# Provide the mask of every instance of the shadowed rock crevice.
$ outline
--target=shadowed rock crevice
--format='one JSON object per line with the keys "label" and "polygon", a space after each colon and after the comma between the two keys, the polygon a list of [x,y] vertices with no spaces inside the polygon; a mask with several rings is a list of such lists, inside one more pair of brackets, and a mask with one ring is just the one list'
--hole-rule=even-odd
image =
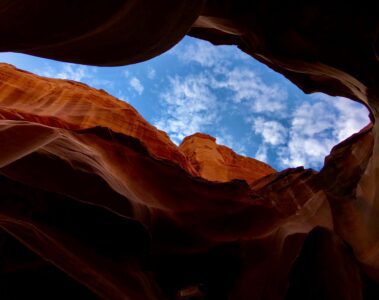
{"label": "shadowed rock crevice", "polygon": [[309,233],[304,242],[302,250],[293,265],[289,278],[289,284],[286,299],[348,299],[362,299],[362,284],[359,266],[348,246],[343,243],[338,237],[329,231],[319,227],[317,227]]}
{"label": "shadowed rock crevice", "polygon": [[[366,105],[371,113],[372,124],[333,148],[320,172],[298,168],[277,172],[262,162],[235,154],[232,150],[216,144],[212,137],[199,134],[189,137],[177,148],[164,133],[150,125],[130,106],[105,93],[76,82],[43,78],[4,64],[0,66],[0,227],[18,241],[17,247],[31,249],[18,257],[18,251],[7,251],[4,262],[19,270],[13,279],[8,277],[8,287],[26,281],[24,276],[34,265],[43,280],[47,277],[67,284],[76,296],[110,299],[236,299],[240,300],[321,299],[377,299],[379,278],[379,189],[379,141],[377,116],[379,99],[378,25],[379,5],[372,1],[355,2],[331,1],[224,1],[119,0],[87,4],[70,1],[3,1],[0,5],[0,51],[13,51],[78,63],[109,66],[129,64],[148,59],[166,51],[187,34],[219,44],[232,44],[285,76],[306,92],[320,91],[328,94],[348,97]],[[50,295],[51,290],[43,290],[37,275],[33,278],[36,295]],[[30,257],[30,262],[23,263],[24,257]],[[3,263],[2,276],[8,267]],[[10,299],[18,294],[5,295]]]}
{"label": "shadowed rock crevice", "polygon": [[4,231],[1,231],[1,243],[0,250],[1,254],[0,271],[0,299],[66,299],[76,297],[87,300],[95,300],[99,298],[85,287],[57,268],[49,262],[44,260],[28,249],[13,237]]}

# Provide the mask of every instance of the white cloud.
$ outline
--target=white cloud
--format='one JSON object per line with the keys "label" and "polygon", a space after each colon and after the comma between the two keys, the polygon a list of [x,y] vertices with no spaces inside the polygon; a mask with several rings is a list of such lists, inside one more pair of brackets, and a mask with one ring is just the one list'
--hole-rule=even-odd
{"label": "white cloud", "polygon": [[215,76],[212,83],[214,88],[219,88],[226,89],[232,92],[232,101],[236,103],[241,103],[247,105],[252,112],[261,113],[284,112],[286,109],[285,99],[287,98],[287,90],[277,84],[267,85],[253,70],[243,67],[235,67],[233,68],[226,68],[223,72],[223,76]]}
{"label": "white cloud", "polygon": [[[230,114],[233,110],[233,104],[243,104],[247,109],[239,107],[238,112],[241,116],[249,112],[270,113],[280,111],[280,113],[285,112],[286,108],[284,100],[287,96],[286,90],[283,89],[276,85],[271,86],[264,83],[263,80],[252,71],[244,67],[224,67],[227,69],[225,73],[219,75],[218,71],[212,68],[194,75],[190,74],[184,77],[174,77],[170,79],[169,90],[164,92],[161,96],[165,112],[161,118],[156,122],[157,126],[168,133],[175,142],[179,142],[183,138],[188,135],[198,131],[206,131],[212,123],[218,120],[217,116],[223,117],[223,114]],[[283,137],[279,135],[285,135],[285,129],[279,122],[271,121],[266,124],[263,133],[266,141],[274,145],[282,143]],[[225,138],[221,140],[236,151],[245,153],[246,147],[236,147],[237,143],[232,143],[230,139]],[[230,96],[219,103],[215,100],[223,93]],[[218,137],[222,136],[221,130],[213,127],[212,133]],[[242,116],[240,122],[244,123]]]}
{"label": "white cloud", "polygon": [[289,139],[287,145],[279,148],[279,158],[282,165],[286,167],[293,167],[303,165],[309,167],[318,168],[321,166],[325,156],[329,154],[333,146],[355,133],[368,124],[369,120],[367,111],[362,105],[347,99],[340,97],[332,97],[318,94],[314,96],[315,102],[311,103],[304,103],[295,110],[292,116]]}
{"label": "white cloud", "polygon": [[286,142],[287,133],[287,129],[280,123],[277,121],[271,120],[267,120],[261,117],[257,117],[253,122],[252,128],[256,134],[260,134],[262,137],[264,144],[275,145],[273,146],[282,144]]}
{"label": "white cloud", "polygon": [[[283,167],[289,167],[304,166],[318,169],[322,166],[325,156],[329,154],[333,146],[357,132],[369,122],[368,113],[365,107],[353,101],[340,97],[333,97],[322,94],[316,94],[310,99],[306,100],[283,118],[274,120],[265,118],[261,116],[247,118],[247,122],[251,123],[253,132],[262,137],[262,143],[259,147],[255,155],[256,158],[267,162],[269,149],[277,154],[276,161]],[[286,127],[284,124],[290,124]]]}
{"label": "white cloud", "polygon": [[125,78],[129,78],[130,76],[130,71],[128,70],[123,70],[123,74]]}
{"label": "white cloud", "polygon": [[[272,113],[285,114],[287,107],[285,100],[288,98],[286,88],[278,84],[270,84],[263,80],[253,68],[247,64],[246,57],[234,48],[214,46],[207,42],[194,39],[194,42],[180,46],[170,51],[189,67],[190,73],[183,77],[174,77],[170,79],[169,90],[163,93],[161,97],[163,104],[164,115],[157,120],[156,125],[167,132],[174,141],[179,142],[183,137],[198,131],[210,131],[217,138],[219,143],[225,144],[240,153],[246,153],[246,146],[232,138],[219,128],[210,125],[228,115],[239,115],[241,122],[240,126],[244,126],[247,115],[256,114],[271,115]],[[273,144],[282,143],[283,137],[279,136],[284,130],[279,122],[266,123],[264,134],[266,140]],[[216,98],[223,98],[220,102],[216,103]],[[200,66],[204,68],[199,70]]]}
{"label": "white cloud", "polygon": [[337,97],[336,101],[332,100],[334,106],[338,111],[340,115],[340,121],[336,124],[334,133],[338,140],[343,140],[347,138],[361,129],[363,124],[365,125],[369,123],[368,112],[364,106],[357,103],[341,97]]}
{"label": "white cloud", "polygon": [[332,147],[336,144],[336,140],[330,138],[308,137],[303,135],[295,129],[291,129],[291,133],[290,138],[287,145],[278,149],[279,157],[281,165],[285,167],[293,167],[302,166],[314,168],[319,168],[323,162],[324,158],[330,151]]}
{"label": "white cloud", "polygon": [[72,63],[63,63],[61,67],[59,68],[53,68],[49,65],[47,63],[44,68],[36,70],[34,71],[38,74],[46,77],[63,79],[67,79],[77,81],[82,81],[87,78],[92,78],[91,71],[91,69],[85,66],[70,64]]}
{"label": "white cloud", "polygon": [[199,40],[194,40],[193,42],[174,49],[173,52],[180,60],[190,65],[194,63],[206,68],[211,85],[213,89],[223,89],[231,94],[231,100],[238,104],[241,103],[247,106],[252,112],[261,113],[284,112],[286,108],[285,100],[288,98],[286,88],[278,84],[267,84],[251,67],[247,67],[246,55],[234,47],[228,46],[215,46],[207,42]]}
{"label": "white cloud", "polygon": [[[320,94],[313,96],[314,101],[306,100],[291,112],[287,104],[288,96],[287,88],[277,80],[273,83],[269,83],[260,76],[255,69],[245,63],[239,64],[245,57],[237,55],[238,51],[228,48],[216,47],[206,42],[200,41],[195,41],[173,52],[180,60],[189,64],[193,63],[205,67],[202,74],[206,74],[208,91],[218,96],[222,93],[227,97],[216,108],[225,107],[224,112],[240,114],[252,128],[253,132],[262,137],[262,142],[256,153],[256,157],[265,161],[269,159],[268,152],[272,150],[277,154],[276,162],[285,167],[303,165],[310,167],[319,168],[322,164],[324,158],[335,144],[346,138],[367,124],[368,120],[365,108],[345,99],[339,97],[335,98]],[[236,145],[229,139],[228,145],[235,149]],[[197,128],[202,130],[201,122]],[[225,143],[224,139],[217,138]],[[223,133],[216,136],[223,136]]]}
{"label": "white cloud", "polygon": [[266,144],[261,144],[258,149],[255,155],[255,158],[260,161],[267,162],[269,161],[268,156],[268,148]]}
{"label": "white cloud", "polygon": [[127,103],[129,103],[129,102],[126,96],[122,90],[119,89],[115,91],[114,94],[118,99],[123,101]]}
{"label": "white cloud", "polygon": [[208,42],[199,40],[194,40],[193,42],[182,47],[176,49],[172,52],[181,60],[188,63],[194,62],[199,64],[203,67],[212,67],[220,63],[226,54],[224,50],[224,47],[220,46],[217,47]]}
{"label": "white cloud", "polygon": [[144,86],[143,86],[138,78],[134,77],[132,77],[129,81],[130,86],[140,95],[142,94],[144,90]]}
{"label": "white cloud", "polygon": [[336,116],[334,111],[330,109],[330,105],[323,101],[322,102],[308,103],[307,102],[302,104],[297,108],[293,114],[292,124],[292,128],[296,129],[301,130],[302,134],[306,136],[313,136],[317,134],[321,134],[332,128],[331,125],[335,123],[335,118]]}
{"label": "white cloud", "polygon": [[156,70],[154,68],[150,67],[149,66],[147,73],[147,77],[151,80],[155,79],[156,75]]}
{"label": "white cloud", "polygon": [[241,141],[241,140],[237,142],[235,138],[228,132],[226,128],[222,127],[218,130],[218,135],[215,136],[216,140],[218,144],[226,146],[232,149],[237,153],[241,155],[245,155],[246,157],[246,148],[244,144],[244,141]]}
{"label": "white cloud", "polygon": [[47,63],[41,68],[35,69],[32,71],[42,76],[53,78],[63,79],[76,81],[85,83],[91,86],[98,88],[104,88],[108,90],[108,91],[114,88],[114,82],[110,80],[104,78],[98,75],[96,67],[91,67],[80,65],[73,64],[69,63],[58,63],[53,66]]}
{"label": "white cloud", "polygon": [[157,127],[167,132],[175,143],[180,143],[183,138],[196,132],[203,131],[206,127],[211,125],[217,121],[216,104],[216,97],[209,87],[207,78],[201,74],[197,75],[189,75],[185,77],[174,77],[169,79],[169,89],[161,94],[161,101],[164,107],[163,109],[164,113],[155,123]]}

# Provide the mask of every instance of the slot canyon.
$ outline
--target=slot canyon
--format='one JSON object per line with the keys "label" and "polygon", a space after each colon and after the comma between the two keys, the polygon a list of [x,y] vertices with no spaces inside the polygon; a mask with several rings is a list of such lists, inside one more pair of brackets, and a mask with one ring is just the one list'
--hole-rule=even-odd
{"label": "slot canyon", "polygon": [[361,103],[369,110],[371,123],[334,147],[319,171],[298,167],[277,171],[266,163],[236,153],[207,134],[197,133],[186,137],[178,147],[167,134],[150,124],[130,105],[103,91],[75,81],[43,77],[0,62],[0,299],[216,300],[379,300],[379,126],[376,120],[379,115],[379,1],[359,1],[191,0],[128,0],[90,1],[0,0],[0,52],[15,52],[67,62],[96,66],[123,66],[145,61],[166,52],[187,35],[219,45],[232,45],[284,76],[306,93],[322,92],[329,95],[345,97]]}

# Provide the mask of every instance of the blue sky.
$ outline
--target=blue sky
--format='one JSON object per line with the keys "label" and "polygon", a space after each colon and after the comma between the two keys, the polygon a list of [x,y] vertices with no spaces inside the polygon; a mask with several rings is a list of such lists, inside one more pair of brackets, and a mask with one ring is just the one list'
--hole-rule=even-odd
{"label": "blue sky", "polygon": [[176,46],[160,56],[145,62],[123,67],[96,67],[65,63],[14,53],[0,53],[0,61],[10,63],[20,68],[43,76],[76,80],[106,91],[120,99],[126,101],[136,108],[144,118],[157,127],[167,132],[176,145],[185,137],[196,132],[204,132],[216,137],[219,143],[228,146],[238,153],[265,161],[278,170],[303,165],[308,168],[319,169],[323,164],[324,158],[335,144],[346,138],[363,127],[369,122],[367,110],[362,105],[341,97],[331,97],[320,93],[306,95],[284,77],[246,55],[233,46],[214,46],[207,42],[187,37]]}

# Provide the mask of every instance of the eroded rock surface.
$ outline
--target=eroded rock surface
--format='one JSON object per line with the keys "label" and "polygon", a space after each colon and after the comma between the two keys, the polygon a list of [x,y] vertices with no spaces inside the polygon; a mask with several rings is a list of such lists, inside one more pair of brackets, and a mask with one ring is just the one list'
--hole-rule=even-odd
{"label": "eroded rock surface", "polygon": [[[167,135],[151,126],[130,106],[101,91],[76,82],[43,78],[4,64],[0,65],[0,219],[1,234],[0,295],[3,299],[21,298],[74,298],[81,294],[81,299],[268,299],[379,299],[379,271],[379,139],[377,118],[379,98],[378,24],[379,6],[373,1],[347,2],[337,1],[179,1],[127,0],[81,2],[69,1],[11,1],[0,2],[0,51],[15,51],[67,61],[98,65],[122,65],[148,59],[169,49],[187,33],[220,44],[234,44],[247,53],[283,74],[306,92],[318,91],[353,98],[370,108],[372,123],[333,149],[320,172],[298,168],[276,172],[265,164],[234,154],[230,149],[217,145],[212,138],[200,134],[187,138],[179,148],[168,139]],[[60,292],[58,281],[69,287]],[[47,278],[52,280],[51,284],[40,285]]]}
{"label": "eroded rock surface", "polygon": [[216,144],[216,139],[206,134],[196,133],[196,134],[186,137],[178,148],[186,157],[191,165],[202,178],[213,181],[227,182],[236,179],[246,180],[248,182],[253,182],[260,178],[270,174],[275,173],[274,169],[268,165],[255,159],[238,155],[229,148],[225,146]]}
{"label": "eroded rock surface", "polygon": [[[99,296],[106,299],[170,299],[192,297],[211,299],[252,299],[283,299],[286,295],[293,263],[300,252],[306,235],[317,225],[332,231],[337,221],[345,222],[352,215],[337,211],[345,208],[327,201],[339,195],[340,179],[348,201],[353,197],[352,190],[361,174],[355,168],[363,170],[372,152],[372,127],[367,128],[337,148],[320,175],[311,170],[291,169],[278,173],[264,163],[237,155],[227,148],[216,144],[214,139],[200,133],[187,138],[178,149],[166,135],[148,124],[133,108],[101,91],[76,82],[44,78],[1,64],[0,69],[0,138],[2,142],[1,155],[1,227],[44,260],[48,261]],[[363,244],[357,239],[362,231],[354,223],[349,226],[348,232],[358,229],[357,236],[344,234],[344,227],[337,226],[338,233],[359,250]],[[341,172],[341,178],[335,175],[347,160],[352,173]],[[351,264],[360,267],[354,255],[350,253]]]}

